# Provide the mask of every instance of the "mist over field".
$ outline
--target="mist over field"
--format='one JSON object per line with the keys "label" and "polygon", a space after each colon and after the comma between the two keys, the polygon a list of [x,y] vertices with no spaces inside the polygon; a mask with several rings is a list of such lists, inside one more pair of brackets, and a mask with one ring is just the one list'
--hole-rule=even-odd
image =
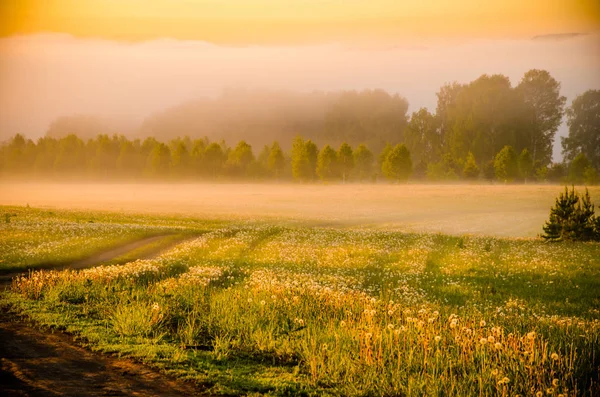
{"label": "mist over field", "polygon": [[[114,211],[128,213],[175,215],[190,218],[227,219],[251,221],[266,221],[320,226],[442,233],[457,235],[467,234],[512,237],[537,237],[556,196],[563,190],[560,186],[486,186],[464,185],[340,185],[250,184],[146,184],[14,183],[2,182],[0,205],[30,206],[40,208]],[[590,193],[596,205],[600,205],[600,187],[592,187]]]}

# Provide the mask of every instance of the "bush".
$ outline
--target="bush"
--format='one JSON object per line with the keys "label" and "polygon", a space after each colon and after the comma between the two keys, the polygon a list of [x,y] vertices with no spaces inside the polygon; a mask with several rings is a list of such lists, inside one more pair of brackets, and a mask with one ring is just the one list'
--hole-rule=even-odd
{"label": "bush", "polygon": [[570,192],[565,186],[565,192],[560,194],[550,212],[550,217],[543,227],[544,233],[542,237],[547,240],[552,241],[568,240],[579,241],[588,241],[593,240],[600,241],[600,219],[594,215],[594,206],[591,201],[587,188],[583,196],[581,196],[574,190],[573,186]]}

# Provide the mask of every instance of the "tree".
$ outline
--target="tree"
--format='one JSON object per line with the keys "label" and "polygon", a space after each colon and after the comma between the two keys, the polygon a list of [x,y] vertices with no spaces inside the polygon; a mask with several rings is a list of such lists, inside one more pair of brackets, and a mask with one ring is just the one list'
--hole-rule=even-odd
{"label": "tree", "polygon": [[370,177],[372,175],[373,157],[373,153],[369,150],[365,144],[359,144],[354,153],[354,161],[359,181]]}
{"label": "tree", "polygon": [[513,181],[518,175],[518,162],[516,154],[513,148],[507,145],[496,155],[494,163],[494,168],[497,179],[503,181]]}
{"label": "tree", "polygon": [[161,176],[168,175],[169,170],[171,161],[171,156],[169,147],[163,143],[157,143],[150,154],[149,161],[149,171],[151,175],[156,176]]}
{"label": "tree", "polygon": [[560,194],[550,212],[549,220],[544,224],[542,237],[547,240],[553,241],[566,240],[581,240],[583,241],[600,239],[600,231],[597,226],[599,222],[597,217],[594,216],[594,206],[591,201],[587,188],[585,194],[581,198],[575,191],[573,187],[570,192],[565,186],[565,192]]}
{"label": "tree", "polygon": [[414,161],[418,162],[423,161],[427,163],[435,161],[440,157],[442,144],[438,119],[425,108],[421,108],[418,112],[414,112],[412,115],[405,132],[405,141],[408,148]]}
{"label": "tree", "polygon": [[525,182],[532,177],[534,164],[534,161],[528,150],[529,149],[524,148],[519,156],[518,163],[519,175]]}
{"label": "tree", "polygon": [[388,143],[387,143],[382,150],[379,155],[377,160],[378,162],[378,168],[381,169],[389,153],[392,151],[393,147]]}
{"label": "tree", "polygon": [[246,142],[242,140],[236,146],[229,154],[227,164],[231,173],[236,176],[242,176],[248,174],[249,167],[251,163],[255,160],[251,145]]}
{"label": "tree", "polygon": [[469,152],[466,159],[464,168],[463,169],[463,175],[466,179],[470,179],[472,180],[476,179],[479,175],[480,170],[475,160],[475,159],[474,155],[470,152]]}
{"label": "tree", "polygon": [[575,157],[571,163],[569,169],[569,178],[568,178],[571,183],[575,183],[579,184],[584,181],[584,174],[586,170],[590,167],[590,163],[584,153],[581,153]]}
{"label": "tree", "polygon": [[[313,175],[311,160],[307,148],[307,143],[298,135],[294,140],[292,145],[291,158],[292,175],[297,180],[306,181],[312,179],[312,173]],[[312,144],[311,149],[312,151]]]}
{"label": "tree", "polygon": [[273,172],[276,178],[279,178],[285,166],[285,157],[283,152],[278,142],[276,140],[271,147],[267,161],[267,168],[272,172]]}
{"label": "tree", "polygon": [[338,174],[338,155],[329,145],[325,145],[319,153],[317,163],[316,173],[323,181],[334,179]]}
{"label": "tree", "polygon": [[544,70],[533,69],[526,72],[516,89],[519,94],[530,108],[533,124],[530,130],[530,141],[529,146],[532,152],[532,164],[547,165],[550,163],[552,155],[552,147],[555,134],[561,122],[565,104],[566,98],[560,95],[560,83],[553,78],[550,73]]}
{"label": "tree", "polygon": [[409,178],[412,172],[412,162],[410,153],[407,147],[403,144],[398,144],[389,152],[382,166],[382,172],[387,178],[404,182]]}
{"label": "tree", "polygon": [[352,148],[345,142],[340,145],[337,155],[337,159],[339,170],[342,176],[342,181],[345,183],[347,180],[349,174],[354,167],[354,161]]}
{"label": "tree", "polygon": [[527,145],[527,132],[530,128],[531,122],[527,108],[522,97],[518,95],[512,87],[509,79],[502,75],[483,75],[462,88],[458,93],[451,109],[448,113],[446,123],[451,126],[444,137],[445,141],[445,152],[450,153],[456,160],[465,159],[469,151],[478,159],[490,159],[505,146],[509,145],[519,151]]}
{"label": "tree", "polygon": [[308,170],[309,179],[314,180],[316,176],[316,167],[317,163],[318,149],[315,143],[309,139],[305,143],[305,149],[308,162]]}
{"label": "tree", "polygon": [[190,168],[190,155],[186,145],[184,141],[179,141],[174,145],[174,149],[172,150],[171,169],[173,173],[177,176],[181,177],[187,175]]}
{"label": "tree", "polygon": [[221,174],[226,157],[224,152],[222,146],[215,142],[212,142],[206,149],[204,153],[202,164],[205,172],[210,178],[215,178]]}
{"label": "tree", "polygon": [[588,90],[583,94],[574,99],[567,111],[569,133],[567,137],[562,139],[563,153],[567,160],[572,160],[581,153],[585,155],[595,169],[600,169],[600,90]]}
{"label": "tree", "polygon": [[398,143],[403,140],[403,133],[407,123],[408,101],[397,94],[390,94],[383,90],[377,89],[358,92],[354,91],[342,91],[326,112],[324,129],[320,136],[328,142],[336,145],[346,141],[352,144],[363,142],[378,151],[384,146],[385,142]]}

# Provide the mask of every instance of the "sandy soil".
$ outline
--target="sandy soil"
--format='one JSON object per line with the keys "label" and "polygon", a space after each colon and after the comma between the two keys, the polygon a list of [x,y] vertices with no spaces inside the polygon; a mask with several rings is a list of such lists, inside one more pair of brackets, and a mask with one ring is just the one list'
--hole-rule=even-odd
{"label": "sandy soil", "polygon": [[[134,213],[174,214],[197,217],[217,217],[251,219],[272,219],[316,222],[327,225],[391,229],[396,230],[438,232],[453,234],[477,234],[519,237],[533,237],[540,233],[555,198],[564,187],[553,185],[426,185],[350,184],[346,185],[258,184],[162,184],[20,183],[0,182],[0,205],[29,205],[38,207],[119,211]],[[597,205],[600,204],[600,187],[593,187],[590,192]]]}
{"label": "sandy soil", "polygon": [[199,390],[193,385],[173,380],[130,360],[111,357],[88,351],[75,345],[69,336],[63,334],[40,331],[3,312],[3,320],[0,324],[0,392],[2,396],[179,396],[199,395]]}

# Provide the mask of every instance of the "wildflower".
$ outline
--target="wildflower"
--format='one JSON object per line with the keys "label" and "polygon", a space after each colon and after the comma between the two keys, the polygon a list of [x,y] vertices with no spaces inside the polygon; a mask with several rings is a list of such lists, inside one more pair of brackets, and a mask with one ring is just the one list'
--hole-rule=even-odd
{"label": "wildflower", "polygon": [[346,325],[346,321],[342,320],[341,322],[340,320],[340,325],[341,327],[345,327]]}
{"label": "wildflower", "polygon": [[490,336],[492,335],[488,336],[488,338],[487,338],[489,343],[494,343],[495,341],[495,340],[494,336]]}
{"label": "wildflower", "polygon": [[507,377],[504,377],[502,380],[504,384],[508,384],[510,381],[511,380]]}
{"label": "wildflower", "polygon": [[534,340],[536,336],[536,335],[535,331],[530,331],[532,332],[527,333],[527,339],[532,340]]}
{"label": "wildflower", "polygon": [[152,310],[155,311],[161,310],[160,309],[160,308],[159,304],[155,302],[152,307]]}
{"label": "wildflower", "polygon": [[489,341],[485,338],[481,338],[480,340],[480,344],[483,345],[484,345]]}
{"label": "wildflower", "polygon": [[394,325],[390,323],[390,324],[387,325],[387,327],[389,330],[393,330],[394,329]]}
{"label": "wildflower", "polygon": [[559,383],[559,380],[555,378],[554,380],[553,378],[552,385],[555,387],[557,387]]}
{"label": "wildflower", "polygon": [[485,320],[481,320],[480,323],[480,327],[484,327],[486,326],[486,322]]}
{"label": "wildflower", "polygon": [[553,394],[554,390],[553,388],[548,388],[546,391],[547,394]]}
{"label": "wildflower", "polygon": [[493,369],[495,370],[491,370],[493,371],[491,372],[493,376],[498,376],[499,372],[498,369]]}
{"label": "wildflower", "polygon": [[556,361],[557,360],[559,359],[559,355],[556,353],[552,353],[551,355],[551,359]]}
{"label": "wildflower", "polygon": [[263,307],[266,303],[264,300],[261,300],[260,303]]}
{"label": "wildflower", "polygon": [[539,390],[536,394],[536,397],[543,397],[543,393],[540,391]]}
{"label": "wildflower", "polygon": [[496,350],[501,350],[502,348],[502,344],[500,342],[496,342],[494,346]]}
{"label": "wildflower", "polygon": [[247,299],[248,303],[252,303],[252,298],[249,298]]}

